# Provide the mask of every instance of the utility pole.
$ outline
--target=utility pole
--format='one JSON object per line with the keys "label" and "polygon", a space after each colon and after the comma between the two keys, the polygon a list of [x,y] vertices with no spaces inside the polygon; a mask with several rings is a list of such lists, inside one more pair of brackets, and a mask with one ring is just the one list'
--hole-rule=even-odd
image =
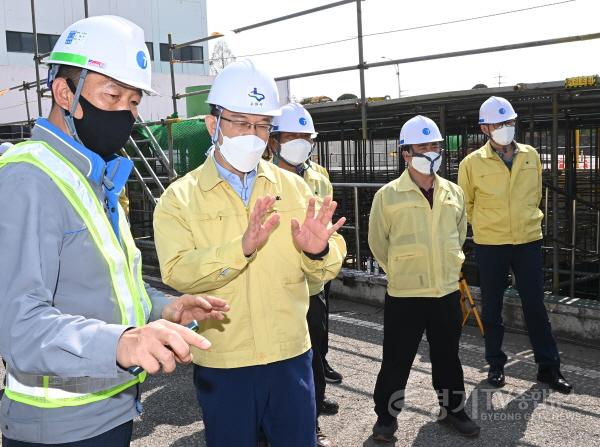
{"label": "utility pole", "polygon": [[[396,69],[396,73],[398,90],[398,98],[401,98],[401,92],[402,92],[401,88],[400,79],[400,75],[399,64],[394,64]],[[383,56],[380,58],[392,61],[394,60],[390,58],[385,56]]]}
{"label": "utility pole", "polygon": [[494,77],[498,79],[498,87],[501,87],[501,78],[503,78],[506,76],[502,76],[500,73]]}

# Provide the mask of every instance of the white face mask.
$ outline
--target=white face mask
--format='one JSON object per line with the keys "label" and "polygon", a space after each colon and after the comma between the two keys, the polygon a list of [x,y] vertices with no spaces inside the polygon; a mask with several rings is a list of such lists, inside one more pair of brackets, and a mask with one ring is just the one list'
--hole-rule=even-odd
{"label": "white face mask", "polygon": [[266,147],[266,142],[257,136],[252,134],[233,137],[227,137],[221,133],[223,141],[221,144],[216,143],[221,153],[227,162],[237,170],[241,172],[250,172],[256,168]]}
{"label": "white face mask", "polygon": [[442,155],[443,154],[431,151],[423,154],[417,154],[413,153],[410,164],[417,171],[425,175],[432,175],[438,171],[441,165],[442,159]]}
{"label": "white face mask", "polygon": [[513,142],[515,134],[515,126],[505,126],[491,131],[491,137],[496,143],[501,145],[506,146]]}
{"label": "white face mask", "polygon": [[280,157],[288,163],[295,166],[302,164],[308,159],[312,151],[313,145],[308,141],[304,139],[295,139],[282,144],[281,145]]}

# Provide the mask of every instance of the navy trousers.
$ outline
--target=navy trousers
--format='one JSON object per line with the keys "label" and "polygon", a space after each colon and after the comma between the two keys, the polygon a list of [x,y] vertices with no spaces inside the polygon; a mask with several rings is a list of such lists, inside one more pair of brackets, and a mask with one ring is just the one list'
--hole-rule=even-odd
{"label": "navy trousers", "polygon": [[552,334],[549,320],[544,301],[541,241],[535,241],[530,243],[514,245],[486,245],[476,244],[475,253],[479,271],[482,300],[482,318],[485,330],[485,358],[491,368],[502,368],[508,359],[502,348],[504,330],[502,311],[504,292],[507,286],[508,268],[512,267],[516,281],[516,286],[521,300],[524,317],[536,361],[540,368],[560,366],[560,360],[555,339]]}
{"label": "navy trousers", "polygon": [[272,447],[316,447],[316,413],[312,366],[312,350],[299,356],[271,364],[228,369],[194,366],[194,381],[198,399],[203,415],[207,447],[257,447],[259,430],[262,429]]}
{"label": "navy trousers", "polygon": [[42,447],[50,445],[57,447],[129,447],[132,435],[133,421],[129,421],[102,434],[95,437],[84,440],[66,443],[56,444],[31,443],[12,440],[2,436],[2,447]]}

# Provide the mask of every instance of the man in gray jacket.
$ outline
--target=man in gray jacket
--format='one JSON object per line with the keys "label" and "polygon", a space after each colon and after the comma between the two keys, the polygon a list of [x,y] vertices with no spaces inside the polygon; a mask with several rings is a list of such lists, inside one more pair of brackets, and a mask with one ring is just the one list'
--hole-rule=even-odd
{"label": "man in gray jacket", "polygon": [[6,385],[0,408],[0,423],[3,447],[49,445],[120,447],[130,445],[133,418],[141,411],[139,385],[146,373],[132,370],[136,364],[150,373],[173,371],[176,364],[191,361],[189,344],[205,350],[211,343],[180,324],[207,318],[222,319],[228,305],[218,298],[186,295],[169,301],[163,293],[148,289],[141,279],[141,259],[118,199],[131,170],[132,162],[116,155],[129,136],[143,91],[151,92],[149,59],[142,30],[131,22],[116,16],[98,16],[78,21],[63,32],[48,60],[51,66],[49,81],[54,102],[48,119],[38,118],[30,140],[10,148],[0,159],[0,335],[0,354],[7,364]]}

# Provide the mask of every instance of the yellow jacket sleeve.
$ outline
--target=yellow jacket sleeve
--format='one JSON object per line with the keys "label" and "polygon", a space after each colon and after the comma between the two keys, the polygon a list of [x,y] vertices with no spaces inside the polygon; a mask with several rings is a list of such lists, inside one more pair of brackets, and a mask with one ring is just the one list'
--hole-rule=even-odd
{"label": "yellow jacket sleeve", "polygon": [[[344,238],[336,232],[329,238],[329,252],[321,259],[313,260],[303,253],[301,259],[301,267],[308,279],[320,282],[325,282],[335,278],[340,270],[347,251]],[[307,203],[313,196],[312,192],[307,183],[303,181],[300,187],[301,188]],[[326,181],[327,196],[332,196],[333,190],[331,183]],[[318,212],[321,202],[317,200],[315,211]]]}
{"label": "yellow jacket sleeve", "polygon": [[381,267],[387,272],[387,268],[389,241],[390,226],[386,218],[383,203],[381,190],[379,190],[374,197],[369,218],[368,241],[371,251],[373,255]]}
{"label": "yellow jacket sleeve", "polygon": [[459,233],[459,242],[461,247],[463,246],[466,239],[467,229],[467,216],[466,212],[464,192],[460,189],[460,197],[462,201],[461,205],[462,211],[459,218],[457,216],[457,226]]}
{"label": "yellow jacket sleeve", "polygon": [[174,194],[168,189],[161,198],[155,210],[154,217],[154,231],[157,254],[160,262],[161,275],[164,283],[183,293],[200,293],[220,288],[235,278],[247,265],[250,259],[245,257],[242,247],[242,235],[218,246],[200,249],[195,248],[193,236],[191,229],[183,216],[181,205]]}
{"label": "yellow jacket sleeve", "polygon": [[464,195],[464,203],[466,211],[468,221],[471,223],[474,204],[474,192],[471,181],[470,176],[470,170],[467,164],[464,160],[459,166],[458,177],[458,184],[463,191]]}
{"label": "yellow jacket sleeve", "polygon": [[302,255],[301,263],[302,269],[307,277],[313,280],[326,282],[335,278],[339,272],[346,254],[346,246],[344,238],[339,233],[334,233],[329,240],[329,251],[321,260],[314,260],[310,258],[305,254]]}

